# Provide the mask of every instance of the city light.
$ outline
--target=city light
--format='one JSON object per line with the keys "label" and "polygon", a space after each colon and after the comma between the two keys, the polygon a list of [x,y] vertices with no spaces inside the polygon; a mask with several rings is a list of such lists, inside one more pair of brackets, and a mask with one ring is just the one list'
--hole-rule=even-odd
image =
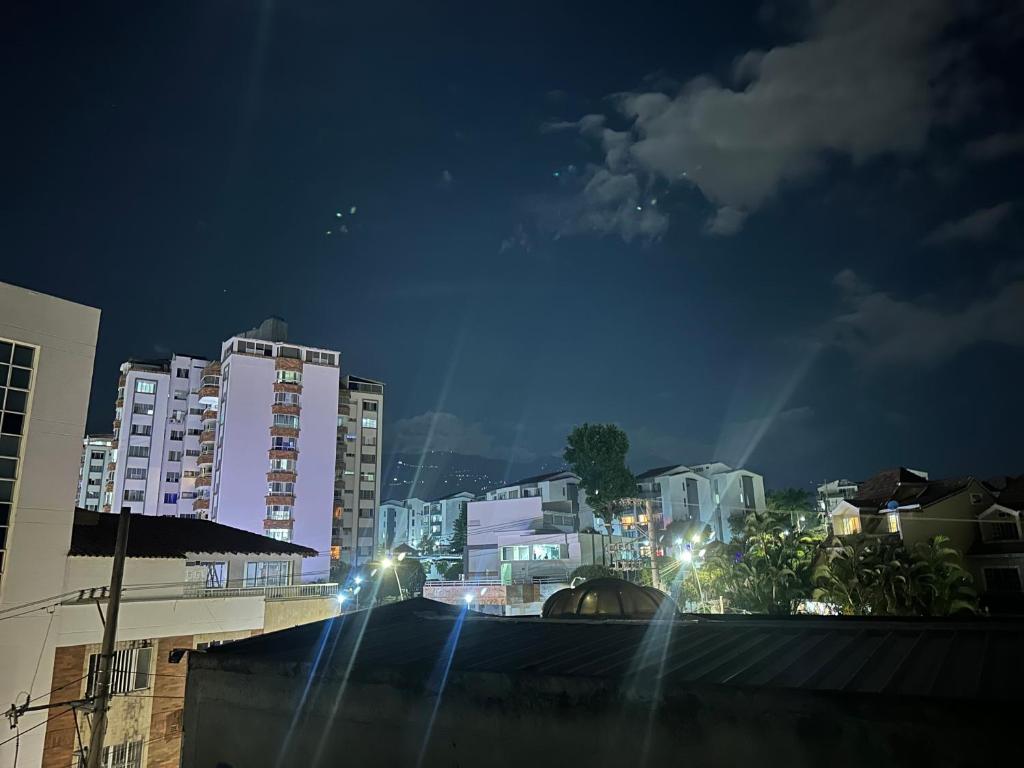
{"label": "city light", "polygon": [[356,576],[354,580],[357,585],[361,584],[363,580],[361,576]]}
{"label": "city light", "polygon": [[472,603],[474,598],[472,594],[468,593],[464,595],[464,600],[466,603],[468,605]]}
{"label": "city light", "polygon": [[692,537],[692,542],[696,544],[696,543],[700,543],[701,537],[702,536],[698,533]]}
{"label": "city light", "polygon": [[676,546],[681,546],[683,542],[682,538],[677,537],[674,542]]}
{"label": "city light", "polygon": [[389,568],[393,565],[393,561],[389,558],[385,558],[380,563],[381,567],[385,569]]}
{"label": "city light", "polygon": [[339,605],[343,605],[347,599],[347,595],[339,592],[336,596],[336,600]]}
{"label": "city light", "polygon": [[681,558],[683,562],[692,562],[692,552],[687,549],[682,552]]}

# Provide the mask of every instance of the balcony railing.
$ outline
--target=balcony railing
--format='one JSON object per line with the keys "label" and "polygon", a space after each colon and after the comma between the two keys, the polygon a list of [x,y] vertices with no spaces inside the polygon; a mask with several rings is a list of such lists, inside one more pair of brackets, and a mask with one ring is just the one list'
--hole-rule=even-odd
{"label": "balcony railing", "polygon": [[335,597],[339,591],[339,583],[313,583],[278,586],[267,586],[210,588],[202,587],[191,589],[186,588],[184,597],[196,598],[263,596],[267,599],[285,599],[319,597]]}

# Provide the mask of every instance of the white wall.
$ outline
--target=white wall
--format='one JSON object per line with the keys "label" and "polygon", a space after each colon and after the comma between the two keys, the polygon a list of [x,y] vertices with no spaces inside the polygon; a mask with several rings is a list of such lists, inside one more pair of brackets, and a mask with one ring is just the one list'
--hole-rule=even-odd
{"label": "white wall", "polygon": [[[7,545],[8,552],[0,585],[0,609],[6,609],[62,593],[65,559],[70,544],[73,509],[100,315],[98,310],[5,284],[0,282],[0,338],[37,346],[26,430],[23,437],[19,475]],[[16,699],[24,701],[24,691],[35,697],[50,690],[58,618],[42,610],[0,621],[0,707],[6,709]],[[36,728],[21,737],[19,762],[26,767],[39,764],[45,728]],[[19,722],[23,733],[46,719],[46,712],[29,714]],[[13,743],[0,748],[0,765],[13,765]],[[45,696],[35,703],[47,703]]]}
{"label": "white wall", "polygon": [[500,537],[514,531],[532,531],[543,519],[542,500],[539,496],[518,499],[469,502],[467,510],[467,537],[468,559],[467,574],[497,574],[500,563],[497,548]]}

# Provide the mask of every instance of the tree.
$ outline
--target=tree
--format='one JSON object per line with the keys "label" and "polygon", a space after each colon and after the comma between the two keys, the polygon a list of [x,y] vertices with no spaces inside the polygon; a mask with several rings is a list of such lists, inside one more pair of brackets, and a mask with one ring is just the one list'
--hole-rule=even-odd
{"label": "tree", "polygon": [[467,505],[463,503],[457,516],[453,526],[453,531],[449,548],[451,554],[462,554],[467,544]]}
{"label": "tree", "polygon": [[820,517],[810,492],[805,490],[791,487],[779,490],[769,491],[766,495],[766,505],[768,510],[787,513],[791,519],[793,525],[799,528],[804,527],[807,521],[817,521]]}
{"label": "tree", "polygon": [[580,578],[587,580],[595,578],[618,577],[618,574],[609,567],[599,564],[581,565],[573,570],[570,575],[570,583],[573,579]]}
{"label": "tree", "polygon": [[971,585],[971,576],[962,567],[960,553],[947,545],[948,539],[938,536],[927,542],[918,542],[909,549],[902,543],[883,537],[861,535],[833,539],[823,547],[813,574],[815,586],[814,598],[832,604],[843,614],[942,616],[977,611],[977,596]]}
{"label": "tree", "polygon": [[391,567],[380,569],[377,574],[377,578],[381,579],[378,590],[378,598],[382,599],[391,598],[399,598],[398,580],[401,582],[401,598],[407,598],[422,593],[423,586],[426,580],[426,575],[422,564],[417,560],[406,558],[401,561],[395,561]]}
{"label": "tree", "polygon": [[573,472],[580,476],[581,484],[587,495],[587,502],[605,521],[610,521],[615,511],[616,504],[622,500],[636,495],[636,480],[625,462],[630,442],[624,431],[614,424],[584,424],[574,428],[567,438],[567,443],[563,456]]}
{"label": "tree", "polygon": [[432,553],[435,547],[433,537],[429,534],[425,532],[421,537],[420,541],[416,547],[417,551],[420,553]]}
{"label": "tree", "polygon": [[[705,560],[708,570],[718,574],[717,592],[735,608],[752,612],[778,615],[792,613],[796,601],[810,597],[812,592],[812,570],[825,532],[820,528],[798,531],[791,526],[789,512],[770,511],[754,512],[746,516],[740,534],[728,545],[717,542],[708,546]],[[716,596],[710,589],[705,594]]]}
{"label": "tree", "polygon": [[451,581],[457,581],[463,572],[463,564],[461,561],[452,563],[444,570],[444,579]]}

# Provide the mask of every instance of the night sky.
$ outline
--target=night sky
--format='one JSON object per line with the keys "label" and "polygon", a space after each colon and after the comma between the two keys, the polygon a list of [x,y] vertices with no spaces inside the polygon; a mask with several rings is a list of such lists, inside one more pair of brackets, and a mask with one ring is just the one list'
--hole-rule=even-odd
{"label": "night sky", "polygon": [[3,280],[103,309],[89,430],[110,430],[118,364],[129,357],[216,353],[220,340],[273,314],[288,320],[293,341],[342,350],[345,370],[387,382],[388,450],[438,449],[525,461],[559,453],[570,426],[586,420],[618,422],[632,437],[632,468],[718,459],[760,470],[769,488],[864,475],[898,463],[942,475],[1024,473],[1024,224],[1023,4],[933,0],[742,3],[465,3],[203,2],[3,4]]}

